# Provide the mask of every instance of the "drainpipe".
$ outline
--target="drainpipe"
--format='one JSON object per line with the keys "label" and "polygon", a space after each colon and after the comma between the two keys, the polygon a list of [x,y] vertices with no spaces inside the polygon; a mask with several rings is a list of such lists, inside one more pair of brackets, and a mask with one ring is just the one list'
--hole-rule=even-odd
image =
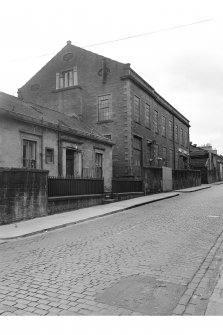
{"label": "drainpipe", "polygon": [[41,168],[43,171],[43,155],[44,157],[43,148],[43,119],[42,117],[41,124],[42,122],[41,132],[42,136],[41,137]]}
{"label": "drainpipe", "polygon": [[189,154],[188,159],[188,166],[190,170],[191,167],[190,152],[190,142],[189,131],[190,127],[188,127],[188,142],[187,140],[188,146],[188,156]]}
{"label": "drainpipe", "polygon": [[174,151],[173,149],[174,153],[173,155],[174,159],[174,171],[176,168],[176,164],[175,160],[176,156],[175,149],[176,148],[175,143],[175,122],[174,121],[175,119],[173,114],[173,147]]}
{"label": "drainpipe", "polygon": [[61,166],[61,148],[60,143],[61,145],[60,141],[61,143],[60,136],[60,125],[58,121],[58,133],[57,131],[58,138],[58,142],[57,140],[58,144],[58,175],[60,176],[62,175]]}

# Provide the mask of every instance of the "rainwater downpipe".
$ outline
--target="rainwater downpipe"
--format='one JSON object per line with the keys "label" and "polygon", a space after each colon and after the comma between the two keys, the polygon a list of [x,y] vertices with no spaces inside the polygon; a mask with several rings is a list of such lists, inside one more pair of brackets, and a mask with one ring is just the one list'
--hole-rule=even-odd
{"label": "rainwater downpipe", "polygon": [[60,126],[58,122],[58,132],[57,130],[58,138],[58,142],[57,140],[58,144],[58,175],[60,176],[62,175],[61,170],[61,157],[60,142]]}
{"label": "rainwater downpipe", "polygon": [[175,142],[175,119],[173,114],[173,147],[174,151],[173,149],[174,153],[174,156],[173,154],[174,158],[174,171],[176,167],[176,161],[175,160],[176,156],[175,147],[176,149]]}

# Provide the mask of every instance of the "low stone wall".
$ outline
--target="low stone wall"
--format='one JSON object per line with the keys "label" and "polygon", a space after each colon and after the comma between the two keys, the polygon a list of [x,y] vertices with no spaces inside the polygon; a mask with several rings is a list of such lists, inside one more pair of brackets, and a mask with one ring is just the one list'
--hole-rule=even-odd
{"label": "low stone wall", "polygon": [[48,171],[42,170],[7,168],[0,168],[0,225],[7,224],[12,222],[24,220],[47,215],[47,181]]}
{"label": "low stone wall", "polygon": [[201,183],[204,184],[208,184],[216,182],[221,181],[223,180],[223,176],[221,175],[220,171],[214,170],[216,171],[211,171],[206,168],[208,167],[201,167],[203,168],[199,168],[199,170],[201,174]]}
{"label": "low stone wall", "polygon": [[104,199],[104,194],[93,194],[91,195],[80,195],[74,196],[54,197],[49,197],[48,200],[48,214],[52,214],[59,213],[67,211],[72,210],[89,207],[102,204]]}
{"label": "low stone wall", "polygon": [[172,170],[173,190],[186,188],[193,187],[201,185],[201,172],[198,170]]}

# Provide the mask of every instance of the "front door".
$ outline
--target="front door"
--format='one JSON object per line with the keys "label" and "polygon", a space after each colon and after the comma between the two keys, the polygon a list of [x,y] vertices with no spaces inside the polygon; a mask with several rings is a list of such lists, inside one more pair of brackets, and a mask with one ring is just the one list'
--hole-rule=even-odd
{"label": "front door", "polygon": [[68,149],[66,151],[66,175],[67,177],[74,176],[74,152],[75,151]]}

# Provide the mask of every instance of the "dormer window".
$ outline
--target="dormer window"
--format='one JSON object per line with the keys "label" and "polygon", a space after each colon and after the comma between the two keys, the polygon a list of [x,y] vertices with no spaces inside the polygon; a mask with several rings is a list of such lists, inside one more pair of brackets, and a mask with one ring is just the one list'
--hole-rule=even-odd
{"label": "dormer window", "polygon": [[77,67],[73,67],[73,69],[68,69],[70,70],[63,71],[60,73],[56,73],[56,89],[61,89],[70,87],[79,85],[78,84],[77,69]]}

